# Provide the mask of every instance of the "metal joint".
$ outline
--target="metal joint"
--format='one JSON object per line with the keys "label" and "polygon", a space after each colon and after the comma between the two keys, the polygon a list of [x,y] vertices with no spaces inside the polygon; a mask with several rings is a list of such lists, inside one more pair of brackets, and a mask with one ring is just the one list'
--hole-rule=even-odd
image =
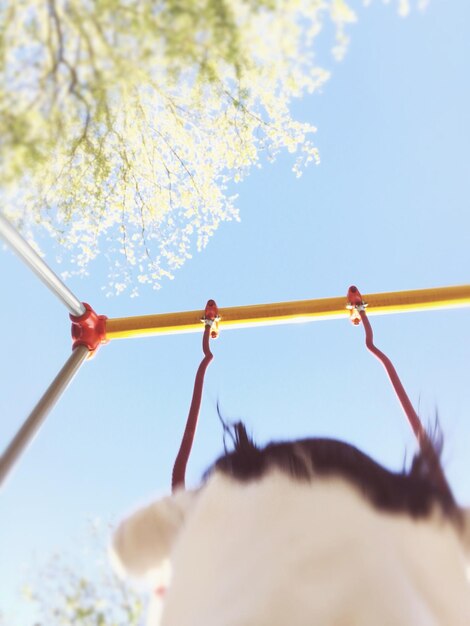
{"label": "metal joint", "polygon": [[350,312],[350,320],[354,325],[358,325],[361,321],[361,317],[360,313],[365,311],[365,310],[368,305],[363,301],[362,296],[356,286],[351,286],[348,290],[347,299],[347,303],[346,307]]}
{"label": "metal joint", "polygon": [[211,338],[216,339],[219,334],[219,324],[220,318],[218,308],[214,300],[211,299],[207,302],[204,314],[204,317],[200,319],[205,325],[211,328]]}
{"label": "metal joint", "polygon": [[84,314],[80,316],[69,315],[72,322],[71,331],[74,349],[78,346],[86,346],[93,355],[100,345],[107,343],[106,334],[106,324],[107,316],[97,314],[88,303],[82,303],[86,310]]}

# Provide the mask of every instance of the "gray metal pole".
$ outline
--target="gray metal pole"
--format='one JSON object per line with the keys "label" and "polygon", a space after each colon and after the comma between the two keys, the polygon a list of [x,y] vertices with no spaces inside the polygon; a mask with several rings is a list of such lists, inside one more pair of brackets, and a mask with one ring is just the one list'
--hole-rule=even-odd
{"label": "gray metal pole", "polygon": [[5,241],[14,251],[30,268],[51,291],[55,294],[74,316],[80,316],[84,314],[86,310],[82,303],[67,287],[53,271],[48,266],[34,250],[22,237],[10,223],[0,214],[0,235]]}
{"label": "gray metal pole", "polygon": [[73,351],[71,355],[29,416],[25,421],[14,437],[4,453],[0,458],[0,486],[2,485],[17,460],[24,450],[34,437],[40,427],[45,420],[48,414],[67,387],[90,352],[87,347],[79,345]]}

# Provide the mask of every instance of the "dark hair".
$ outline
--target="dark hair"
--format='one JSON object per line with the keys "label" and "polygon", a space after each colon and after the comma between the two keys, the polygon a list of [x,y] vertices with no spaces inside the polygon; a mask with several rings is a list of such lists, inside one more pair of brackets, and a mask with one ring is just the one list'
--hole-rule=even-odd
{"label": "dark hair", "polygon": [[450,516],[458,517],[458,509],[451,493],[440,488],[432,478],[433,474],[421,451],[414,458],[410,469],[397,473],[388,470],[355,447],[341,441],[323,438],[315,438],[286,442],[271,442],[263,448],[258,447],[249,436],[243,423],[239,421],[230,427],[224,426],[225,432],[229,434],[234,444],[234,449],[221,456],[207,472],[206,476],[217,470],[239,481],[260,480],[269,470],[277,469],[291,476],[294,480],[313,481],[318,477],[335,475],[343,478],[351,483],[377,508],[391,512],[405,512],[414,517],[422,517],[429,514],[433,505],[438,505],[442,511]]}

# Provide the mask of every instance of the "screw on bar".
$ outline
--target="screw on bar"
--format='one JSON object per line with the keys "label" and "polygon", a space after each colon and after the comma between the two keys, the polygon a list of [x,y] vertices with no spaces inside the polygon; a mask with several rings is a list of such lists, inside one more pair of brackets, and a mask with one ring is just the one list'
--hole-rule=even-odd
{"label": "screw on bar", "polygon": [[360,311],[365,309],[368,305],[362,299],[362,297],[358,290],[355,286],[351,286],[348,291],[347,298],[348,302],[346,308],[350,310],[350,321],[355,325],[359,325],[361,321]]}
{"label": "screw on bar", "polygon": [[204,316],[201,320],[205,325],[211,327],[211,338],[216,339],[219,334],[219,324],[220,318],[218,308],[214,300],[210,299],[207,303],[204,314]]}

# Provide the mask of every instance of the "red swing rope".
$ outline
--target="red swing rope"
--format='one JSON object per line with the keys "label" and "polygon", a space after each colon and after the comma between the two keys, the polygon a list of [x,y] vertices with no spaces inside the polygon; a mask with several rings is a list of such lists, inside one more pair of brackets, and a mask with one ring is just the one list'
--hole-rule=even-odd
{"label": "red swing rope", "polygon": [[[357,326],[362,320],[365,331],[366,346],[373,355],[382,363],[387,373],[424,456],[426,458],[437,485],[446,493],[452,502],[453,496],[442,469],[438,455],[432,442],[422,424],[402,384],[397,372],[390,359],[374,345],[372,328],[365,311],[366,306],[357,287],[351,286],[348,291],[348,307],[351,311],[351,321]],[[205,324],[202,346],[204,355],[196,374],[192,399],[185,429],[179,451],[174,464],[172,476],[172,491],[185,486],[185,473],[195,434],[202,396],[205,372],[213,357],[209,345],[210,336],[215,339],[218,335],[218,324],[219,318],[217,306],[214,300],[209,300],[206,306],[204,317],[202,320]]]}
{"label": "red swing rope", "polygon": [[432,442],[422,424],[401,382],[397,372],[390,359],[380,350],[375,345],[373,339],[373,331],[365,310],[366,306],[357,287],[351,286],[348,291],[348,307],[351,311],[351,321],[357,326],[362,320],[365,331],[366,346],[369,350],[383,365],[387,373],[401,405],[406,415],[420,447],[430,467],[437,485],[453,500],[452,493],[443,472],[438,455]]}
{"label": "red swing rope", "polygon": [[218,335],[218,321],[219,319],[217,306],[214,300],[209,300],[206,306],[204,317],[202,320],[205,325],[202,344],[204,356],[198,368],[195,379],[193,394],[185,428],[179,451],[174,464],[172,475],[172,491],[185,487],[185,478],[186,468],[192,447],[197,425],[202,396],[205,372],[213,357],[209,346],[210,338],[216,338]]}

